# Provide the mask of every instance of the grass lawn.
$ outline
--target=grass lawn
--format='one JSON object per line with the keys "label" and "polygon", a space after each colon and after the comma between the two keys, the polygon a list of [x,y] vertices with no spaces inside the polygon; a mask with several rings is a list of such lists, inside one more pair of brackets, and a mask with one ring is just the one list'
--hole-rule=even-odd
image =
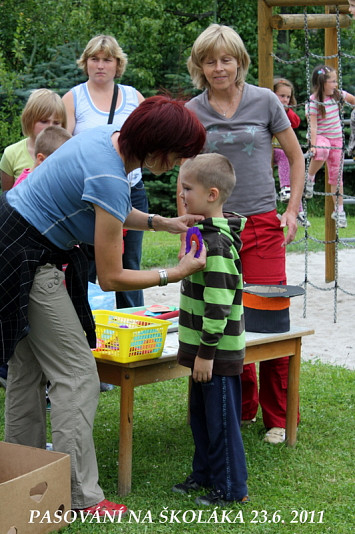
{"label": "grass lawn", "polygon": [[[300,392],[301,419],[296,447],[290,449],[284,445],[273,446],[263,442],[264,429],[260,416],[255,425],[242,429],[248,467],[250,503],[242,507],[235,505],[228,508],[223,520],[222,509],[205,511],[199,518],[193,496],[181,496],[171,492],[170,487],[190,474],[193,445],[189,427],[186,423],[187,391],[187,378],[178,379],[136,388],[135,398],[133,466],[132,493],[121,500],[117,495],[117,451],[119,388],[101,395],[95,423],[95,437],[101,484],[108,499],[126,504],[136,514],[118,524],[81,523],[77,521],[62,531],[68,534],[95,533],[183,533],[194,532],[215,534],[215,532],[282,533],[298,534],[311,533],[349,534],[354,520],[354,472],[353,455],[354,409],[354,372],[339,367],[304,362],[301,369]],[[4,437],[3,411],[5,392],[0,388],[0,440]]]}

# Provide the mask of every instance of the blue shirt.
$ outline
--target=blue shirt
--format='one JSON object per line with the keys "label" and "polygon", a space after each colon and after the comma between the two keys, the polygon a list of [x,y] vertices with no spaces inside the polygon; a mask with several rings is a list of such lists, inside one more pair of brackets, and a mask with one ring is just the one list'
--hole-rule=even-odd
{"label": "blue shirt", "polygon": [[94,244],[95,215],[94,203],[123,222],[132,209],[130,197],[130,186],[122,160],[113,146],[111,136],[118,130],[116,125],[106,125],[90,129],[81,133],[67,141],[30,174],[28,178],[7,193],[7,201],[32,225],[51,242],[62,249],[70,249],[76,244],[85,243]]}

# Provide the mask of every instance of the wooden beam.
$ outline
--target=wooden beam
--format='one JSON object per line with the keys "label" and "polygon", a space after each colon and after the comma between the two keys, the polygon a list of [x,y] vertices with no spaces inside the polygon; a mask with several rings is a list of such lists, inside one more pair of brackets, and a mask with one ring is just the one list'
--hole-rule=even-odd
{"label": "wooden beam", "polygon": [[273,32],[271,24],[272,9],[267,6],[263,0],[259,0],[258,3],[258,80],[259,86],[264,87],[273,88],[273,59],[272,55],[273,49]]}
{"label": "wooden beam", "polygon": [[[341,6],[337,6],[338,8],[339,13],[344,14],[349,14],[349,5],[347,2],[347,5]],[[329,13],[336,13],[337,11],[336,6],[330,6],[329,9]]]}
{"label": "wooden beam", "polygon": [[302,6],[315,6],[319,7],[324,6],[345,5],[349,5],[347,0],[264,0],[264,1],[268,7],[283,7],[287,6],[291,7]]}
{"label": "wooden beam", "polygon": [[[304,15],[288,14],[286,15],[273,15],[271,23],[273,29],[282,30],[287,30],[304,29]],[[337,28],[337,15],[327,14],[307,14],[307,25],[309,29]],[[339,25],[341,28],[345,28],[351,25],[351,18],[347,15],[339,15]]]}

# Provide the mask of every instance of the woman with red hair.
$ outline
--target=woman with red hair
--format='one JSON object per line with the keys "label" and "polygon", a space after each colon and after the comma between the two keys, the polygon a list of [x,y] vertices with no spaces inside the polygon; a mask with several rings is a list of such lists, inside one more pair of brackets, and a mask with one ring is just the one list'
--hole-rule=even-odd
{"label": "woman with red hair", "polygon": [[[92,431],[99,393],[99,378],[90,347],[95,347],[94,323],[87,299],[87,260],[78,243],[94,244],[98,278],[101,288],[106,291],[125,291],[176,282],[205,267],[205,250],[198,259],[194,257],[195,248],[175,266],[168,269],[141,271],[124,269],[122,265],[122,228],[182,233],[200,220],[202,216],[186,215],[171,219],[138,211],[131,206],[129,181],[127,176],[133,169],[146,167],[157,175],[180,164],[181,159],[196,156],[205,144],[205,130],[194,114],[179,102],[158,95],[142,102],[127,119],[119,132],[116,125],[106,125],[84,131],[68,141],[31,173],[27,179],[0,198],[0,276],[3,296],[0,307],[0,362],[9,360],[6,402],[6,441],[41,448],[46,446],[45,384],[50,381],[52,439],[54,450],[70,454],[72,478],[72,508],[95,514],[126,512],[126,506],[107,501],[98,483],[98,471]],[[58,266],[68,263],[65,275]],[[66,288],[62,282],[66,278]]]}

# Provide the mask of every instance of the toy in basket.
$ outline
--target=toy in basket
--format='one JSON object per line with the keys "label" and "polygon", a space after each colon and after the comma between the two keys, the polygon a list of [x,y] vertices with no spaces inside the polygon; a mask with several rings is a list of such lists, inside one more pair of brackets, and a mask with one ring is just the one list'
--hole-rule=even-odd
{"label": "toy in basket", "polygon": [[113,311],[103,310],[93,310],[93,314],[96,325],[97,347],[93,351],[94,356],[123,363],[133,362],[141,360],[157,358],[161,355],[163,350],[168,327],[171,323],[170,321],[157,319],[150,317],[145,317]]}

